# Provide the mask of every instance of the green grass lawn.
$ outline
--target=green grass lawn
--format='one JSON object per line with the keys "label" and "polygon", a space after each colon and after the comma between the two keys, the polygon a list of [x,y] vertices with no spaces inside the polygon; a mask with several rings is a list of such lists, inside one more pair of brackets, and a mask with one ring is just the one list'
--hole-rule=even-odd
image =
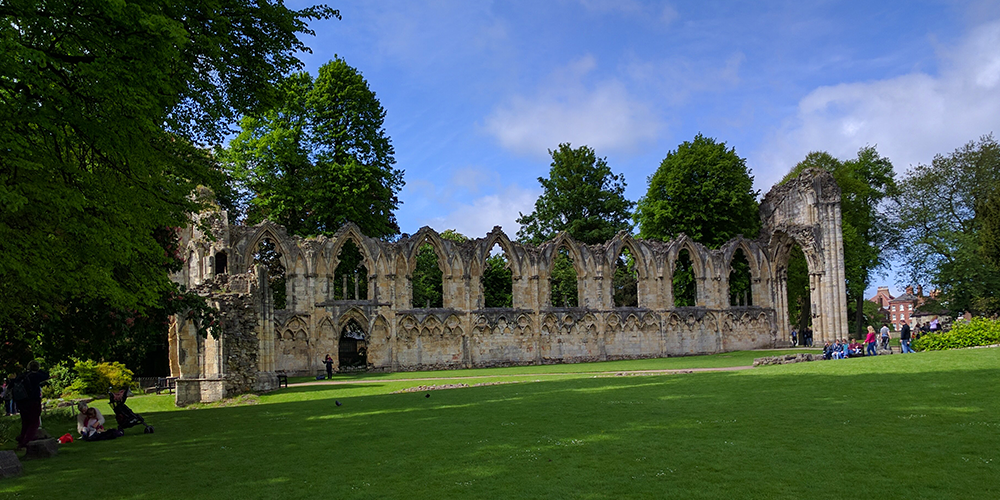
{"label": "green grass lawn", "polygon": [[499,381],[519,383],[426,392],[389,394],[408,387],[454,382],[402,380],[432,375],[427,372],[343,377],[351,384],[298,386],[263,395],[252,405],[175,410],[168,396],[136,397],[129,403],[157,428],[155,435],[133,432],[116,441],[66,444],[56,458],[26,462],[24,476],[0,482],[0,498],[56,498],[81,492],[104,498],[579,498],[1000,498],[1000,349],[973,349],[784,365],[731,372],[708,372],[673,375],[617,376],[606,372],[740,365],[761,353],[611,363],[439,372],[435,376],[483,376],[455,382],[472,383]]}

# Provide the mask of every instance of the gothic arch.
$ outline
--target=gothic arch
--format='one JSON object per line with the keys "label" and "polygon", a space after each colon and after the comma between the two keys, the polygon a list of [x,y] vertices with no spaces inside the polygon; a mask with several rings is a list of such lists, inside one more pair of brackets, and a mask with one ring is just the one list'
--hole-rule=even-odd
{"label": "gothic arch", "polygon": [[[254,255],[260,243],[266,238],[271,240],[275,245],[276,249],[281,256],[281,264],[286,270],[290,269],[290,263],[295,261],[291,259],[298,254],[300,249],[295,245],[290,245],[286,237],[278,233],[285,233],[284,228],[270,221],[265,221],[257,226],[252,234],[244,239],[243,241],[247,243],[243,250],[243,266],[246,270],[250,270],[254,261]],[[239,248],[239,244],[233,246],[233,248]]]}
{"label": "gothic arch", "polygon": [[445,242],[436,231],[429,227],[424,226],[409,238],[412,245],[409,249],[406,258],[406,274],[410,275],[414,272],[417,262],[417,255],[420,249],[425,243],[430,245],[437,257],[438,265],[442,272],[444,277],[450,277],[454,275],[452,268],[452,262],[449,258],[449,254],[445,250]]}

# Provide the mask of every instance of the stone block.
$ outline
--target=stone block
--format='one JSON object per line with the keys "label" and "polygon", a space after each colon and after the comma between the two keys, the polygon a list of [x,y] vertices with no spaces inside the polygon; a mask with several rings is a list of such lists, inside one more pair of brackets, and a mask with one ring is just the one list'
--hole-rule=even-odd
{"label": "stone block", "polygon": [[48,458],[57,455],[59,450],[58,440],[50,438],[48,439],[37,439],[28,443],[27,448],[26,459],[31,459]]}
{"label": "stone block", "polygon": [[39,427],[36,432],[34,438],[34,440],[41,440],[53,438],[52,437],[44,428]]}
{"label": "stone block", "polygon": [[15,452],[11,450],[0,451],[0,479],[19,476],[23,472],[23,467]]}

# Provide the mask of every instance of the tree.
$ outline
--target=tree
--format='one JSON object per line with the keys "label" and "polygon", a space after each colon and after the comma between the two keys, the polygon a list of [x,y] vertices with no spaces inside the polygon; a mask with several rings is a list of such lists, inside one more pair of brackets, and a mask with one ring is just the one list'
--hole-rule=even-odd
{"label": "tree", "polygon": [[[856,334],[860,336],[864,330],[863,301],[873,273],[886,266],[894,233],[890,225],[883,223],[889,218],[887,202],[897,191],[893,167],[889,159],[881,156],[873,145],[860,148],[855,159],[841,161],[825,152],[811,152],[786,175],[779,185],[799,176],[806,168],[817,168],[831,172],[841,190],[841,205],[847,299],[849,303],[853,303],[856,316]],[[805,266],[789,265],[789,282],[793,281],[792,271],[805,272]],[[807,292],[795,289],[796,297]],[[796,276],[794,282],[807,281]],[[797,298],[790,297],[790,303]]]}
{"label": "tree", "polygon": [[648,180],[649,187],[646,196],[639,200],[634,217],[640,229],[640,238],[670,240],[683,233],[710,248],[717,248],[737,235],[755,239],[760,230],[757,198],[759,192],[753,190],[753,181],[744,159],[739,157],[733,148],[726,149],[726,144],[698,134],[691,143],[686,141],[674,151],[670,151],[657,170]]}
{"label": "tree", "polygon": [[[423,243],[418,250],[415,267],[411,275],[412,307],[417,308],[443,308],[443,273],[438,262],[438,257],[431,245],[427,243]],[[449,229],[439,234],[441,239],[461,243],[468,241],[467,237],[453,229]]]}
{"label": "tree", "polygon": [[243,203],[247,222],[251,224],[264,220],[272,220],[286,227],[290,233],[306,236],[332,234],[348,221],[356,223],[366,235],[384,238],[399,233],[394,213],[399,204],[397,194],[403,185],[403,171],[394,168],[394,150],[383,126],[385,111],[361,74],[338,57],[322,66],[315,80],[307,73],[299,73],[286,78],[281,85],[282,97],[280,104],[262,113],[245,117],[240,123],[242,131],[220,155],[227,170],[247,196]]}
{"label": "tree", "polygon": [[567,231],[575,240],[588,244],[597,244],[610,240],[618,231],[631,231],[630,212],[634,204],[624,197],[625,185],[623,174],[615,175],[608,166],[605,158],[598,158],[592,148],[584,146],[575,149],[568,143],[561,143],[556,150],[549,150],[552,160],[549,178],[537,178],[543,188],[543,193],[536,201],[534,211],[528,215],[521,213],[517,221],[521,226],[516,236],[520,241],[537,245],[552,238],[562,231]]}
{"label": "tree", "polygon": [[897,249],[912,283],[932,283],[942,291],[942,305],[954,314],[969,311],[974,313],[993,314],[1000,312],[1000,270],[982,257],[990,255],[989,240],[983,236],[993,234],[996,222],[994,209],[996,190],[1000,182],[1000,146],[991,134],[969,143],[947,155],[936,155],[930,165],[921,164],[909,170],[900,184],[900,193],[894,200],[894,224],[901,236]]}
{"label": "tree", "polygon": [[[106,325],[99,317],[142,317],[148,310],[156,318],[180,292],[168,279],[167,270],[176,264],[171,228],[188,224],[188,214],[204,204],[190,195],[198,185],[220,186],[223,180],[199,145],[219,141],[234,118],[270,103],[277,78],[300,65],[294,53],[306,49],[296,35],[309,32],[306,21],[339,15],[323,5],[296,11],[279,4],[241,0],[116,2],[92,0],[43,2],[14,0],[0,4],[0,37],[5,51],[0,63],[0,226],[0,338],[7,360],[42,355],[58,359],[76,346],[91,345],[97,355],[110,356],[127,335],[118,330],[118,340],[110,340],[112,329],[79,330],[71,322]],[[166,326],[157,322],[154,334],[166,336]]]}

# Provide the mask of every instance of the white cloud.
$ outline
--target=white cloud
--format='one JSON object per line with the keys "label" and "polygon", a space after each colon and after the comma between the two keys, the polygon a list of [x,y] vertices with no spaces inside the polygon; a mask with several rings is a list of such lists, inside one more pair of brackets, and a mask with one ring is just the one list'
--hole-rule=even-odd
{"label": "white cloud", "polygon": [[864,145],[876,145],[880,153],[892,160],[899,173],[913,164],[930,162],[935,154],[946,154],[958,147],[987,133],[1000,131],[1000,20],[976,27],[956,48],[942,50],[940,74],[913,73],[878,81],[844,84],[817,88],[799,102],[795,117],[763,146],[760,156],[763,169],[758,169],[757,186],[770,186],[810,151],[825,150],[840,158],[851,158]]}
{"label": "white cloud", "polygon": [[485,121],[485,130],[498,139],[503,147],[519,153],[542,156],[562,142],[569,142],[575,145],[587,145],[600,152],[607,150],[630,150],[642,142],[655,138],[661,126],[660,122],[648,105],[635,99],[621,82],[615,79],[604,80],[588,86],[585,82],[587,77],[596,67],[596,60],[591,56],[586,56],[553,73],[533,97],[515,96],[506,103],[495,108]]}
{"label": "white cloud", "polygon": [[515,185],[507,185],[499,188],[496,192],[476,198],[467,203],[456,203],[448,214],[430,219],[427,224],[440,232],[451,228],[471,238],[484,237],[495,225],[500,225],[512,240],[520,226],[516,222],[520,212],[529,213],[533,210],[535,201],[540,194],[540,189],[524,189]]}

